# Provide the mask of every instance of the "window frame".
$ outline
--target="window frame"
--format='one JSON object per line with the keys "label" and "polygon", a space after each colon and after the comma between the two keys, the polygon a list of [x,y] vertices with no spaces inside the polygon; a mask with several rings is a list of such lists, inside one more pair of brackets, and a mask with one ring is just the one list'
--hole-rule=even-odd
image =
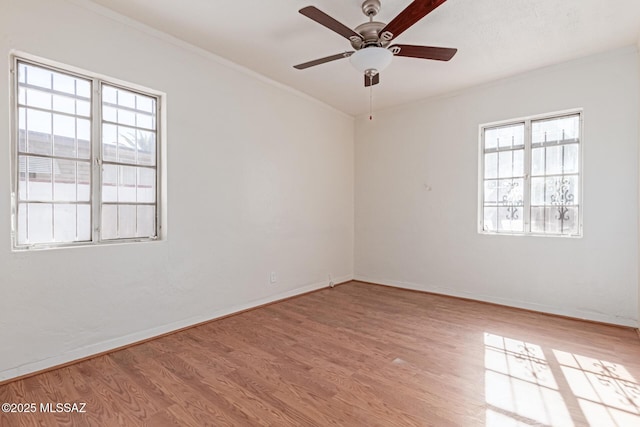
{"label": "window frame", "polygon": [[[11,194],[11,249],[16,252],[45,249],[98,246],[128,243],[147,242],[163,240],[163,222],[164,202],[162,182],[163,182],[164,126],[163,106],[166,95],[158,91],[81,69],[20,52],[11,52],[10,57],[10,78],[11,163],[10,172]],[[43,68],[72,77],[89,81],[91,86],[91,99],[89,120],[91,141],[89,162],[91,179],[89,199],[90,213],[90,240],[86,241],[51,242],[18,244],[18,188],[20,179],[19,156],[19,102],[18,95],[19,87],[18,68],[20,63]],[[107,85],[141,95],[154,98],[156,102],[155,109],[156,122],[155,127],[156,138],[155,157],[155,182],[156,186],[155,197],[155,236],[108,239],[102,239],[102,194],[103,174],[102,127],[103,123],[102,106],[102,85]]]}
{"label": "window frame", "polygon": [[[584,204],[585,200],[583,188],[584,178],[584,111],[581,107],[566,110],[480,124],[478,138],[478,187],[477,232],[482,235],[505,236],[526,236],[576,239],[583,237]],[[575,115],[579,117],[578,165],[579,169],[577,175],[578,182],[577,186],[579,199],[577,208],[578,216],[578,230],[576,234],[541,233],[531,231],[531,187],[532,179],[531,175],[532,167],[532,123],[537,121],[557,119]],[[517,231],[492,231],[484,229],[484,194],[485,172],[484,168],[485,154],[485,130],[517,124],[524,124],[524,166],[523,211],[523,232]]]}

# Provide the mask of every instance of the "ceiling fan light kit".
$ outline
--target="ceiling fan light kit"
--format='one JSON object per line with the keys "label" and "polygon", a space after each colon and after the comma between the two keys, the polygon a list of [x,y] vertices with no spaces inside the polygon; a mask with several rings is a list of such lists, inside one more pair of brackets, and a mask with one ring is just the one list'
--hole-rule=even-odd
{"label": "ceiling fan light kit", "polygon": [[448,61],[455,55],[458,49],[437,47],[395,44],[389,47],[390,42],[447,0],[414,0],[397,16],[387,24],[381,22],[373,21],[373,17],[377,15],[381,7],[380,0],[365,0],[362,4],[362,12],[370,19],[353,30],[313,6],[308,6],[299,10],[300,13],[349,40],[354,51],[348,51],[296,65],[294,68],[302,70],[311,67],[348,57],[353,67],[365,77],[364,82],[365,87],[372,87],[380,82],[380,72],[390,65],[394,56],[400,56],[431,60]]}
{"label": "ceiling fan light kit", "polygon": [[350,62],[356,70],[362,74],[369,75],[369,74],[374,75],[382,71],[391,64],[393,56],[392,51],[381,47],[370,47],[368,48],[362,49],[355,52],[350,56]]}

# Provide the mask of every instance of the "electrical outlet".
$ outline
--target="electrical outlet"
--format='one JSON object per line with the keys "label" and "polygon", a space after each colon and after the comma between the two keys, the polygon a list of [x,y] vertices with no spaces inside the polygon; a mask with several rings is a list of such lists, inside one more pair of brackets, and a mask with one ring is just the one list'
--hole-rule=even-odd
{"label": "electrical outlet", "polygon": [[277,276],[275,271],[272,271],[270,274],[270,283],[273,284],[277,282]]}

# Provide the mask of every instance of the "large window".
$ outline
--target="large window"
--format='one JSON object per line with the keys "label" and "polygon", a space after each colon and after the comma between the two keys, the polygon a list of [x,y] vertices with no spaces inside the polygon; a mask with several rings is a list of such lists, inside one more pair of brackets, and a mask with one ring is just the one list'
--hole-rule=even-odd
{"label": "large window", "polygon": [[485,233],[550,235],[563,236],[582,236],[581,203],[581,113],[577,111],[568,113],[517,120],[505,123],[481,126],[481,148],[479,230]]}
{"label": "large window", "polygon": [[159,97],[114,84],[92,76],[78,74],[15,57],[13,73],[15,80],[15,114],[13,185],[14,189],[13,236],[14,248],[20,249],[106,242],[152,240],[158,238],[158,119]]}

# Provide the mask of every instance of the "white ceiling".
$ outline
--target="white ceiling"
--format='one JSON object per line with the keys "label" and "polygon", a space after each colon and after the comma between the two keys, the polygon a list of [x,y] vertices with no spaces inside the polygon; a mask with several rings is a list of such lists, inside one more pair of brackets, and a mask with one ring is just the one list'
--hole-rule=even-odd
{"label": "white ceiling", "polygon": [[[397,57],[381,77],[381,84],[374,87],[374,109],[380,109],[480,84],[525,71],[611,49],[636,44],[640,33],[640,0],[449,0],[394,40],[399,43],[459,48],[458,53],[450,62],[443,62]],[[299,8],[309,5],[315,6],[352,29],[367,20],[360,10],[361,0],[93,0],[94,2],[216,54],[305,93],[351,115],[366,113],[369,107],[369,90],[363,87],[363,77],[353,70],[347,58],[301,71],[293,69],[293,65],[353,49],[347,40],[298,13]],[[382,9],[376,20],[387,23],[409,4],[411,0],[382,0]]]}

